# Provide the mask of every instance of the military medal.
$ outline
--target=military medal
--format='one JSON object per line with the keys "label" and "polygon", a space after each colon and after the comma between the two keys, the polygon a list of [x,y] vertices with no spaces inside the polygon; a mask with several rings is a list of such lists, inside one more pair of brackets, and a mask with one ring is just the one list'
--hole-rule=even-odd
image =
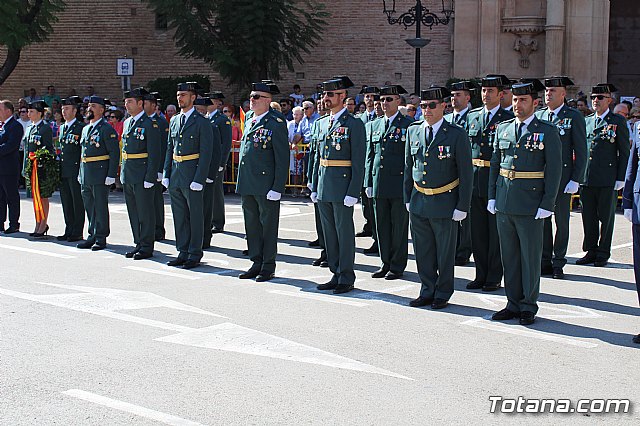
{"label": "military medal", "polygon": [[341,147],[340,143],[338,143],[335,145],[335,149],[338,151],[342,150],[341,149]]}
{"label": "military medal", "polygon": [[446,152],[447,152],[446,156],[447,158],[451,158],[450,147],[451,146],[446,146],[445,149],[446,147]]}
{"label": "military medal", "polygon": [[538,134],[539,138],[539,142],[538,147],[540,150],[543,150],[544,148],[543,138],[544,140],[544,134],[540,133],[542,134]]}
{"label": "military medal", "polygon": [[444,154],[443,153],[444,147],[442,146],[438,146],[439,153],[438,158],[439,159],[441,160],[445,158]]}

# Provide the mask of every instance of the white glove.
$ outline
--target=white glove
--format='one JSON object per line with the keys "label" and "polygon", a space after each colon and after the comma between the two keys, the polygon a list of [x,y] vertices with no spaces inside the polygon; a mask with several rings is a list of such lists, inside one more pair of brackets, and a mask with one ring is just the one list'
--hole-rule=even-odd
{"label": "white glove", "polygon": [[163,174],[161,173],[157,173],[157,182],[161,182],[163,178]]}
{"label": "white glove", "polygon": [[274,201],[279,201],[281,198],[281,193],[271,190],[266,195],[267,200]]}
{"label": "white glove", "polygon": [[310,183],[309,184],[308,182],[307,187],[310,191],[313,189],[313,185]]}
{"label": "white glove", "polygon": [[574,194],[578,192],[579,188],[579,184],[577,182],[570,180],[567,184],[564,190],[564,193],[570,194]]}
{"label": "white glove", "polygon": [[214,182],[212,179],[206,178],[206,183],[209,184]]}
{"label": "white glove", "polygon": [[78,183],[82,184],[81,183],[81,179],[79,175],[77,179]]}
{"label": "white glove", "polygon": [[467,212],[460,211],[456,209],[453,212],[452,220],[458,222],[462,221],[463,220],[467,217]]}
{"label": "white glove", "polygon": [[115,178],[111,177],[106,177],[105,180],[105,185],[108,186],[109,186],[115,183]]}
{"label": "white glove", "polygon": [[144,183],[143,184],[145,189],[148,189],[153,187],[154,185],[154,183],[149,183],[151,182],[144,181]]}
{"label": "white glove", "polygon": [[346,195],[344,199],[343,204],[347,207],[353,207],[358,201],[358,199],[357,198]]}
{"label": "white glove", "polygon": [[318,192],[312,192],[310,195],[310,197],[313,203],[317,203],[318,202],[317,193]]}
{"label": "white glove", "polygon": [[223,171],[224,170],[224,166],[219,166],[218,171],[219,172]]}
{"label": "white glove", "polygon": [[408,213],[410,210],[410,203],[405,203],[405,206]]}
{"label": "white glove", "polygon": [[632,216],[633,210],[631,209],[624,209],[624,213],[623,213],[625,218],[630,222],[632,222]]}
{"label": "white glove", "polygon": [[190,189],[194,191],[202,191],[203,189],[203,185],[196,182],[192,182],[190,185]]}
{"label": "white glove", "polygon": [[550,217],[554,213],[550,211],[544,209],[538,208],[537,212],[534,219],[544,219]]}
{"label": "white glove", "polygon": [[495,201],[494,199],[490,199],[489,201],[488,199],[487,209],[490,213],[495,215],[496,214],[495,205]]}
{"label": "white glove", "polygon": [[366,187],[365,192],[365,193],[368,198],[372,198],[373,196],[373,188],[371,187]]}
{"label": "white glove", "polygon": [[618,191],[624,188],[625,182],[623,181],[616,181],[615,183],[614,190],[617,191]]}
{"label": "white glove", "polygon": [[164,187],[168,189],[170,180],[167,178],[163,178],[161,182]]}

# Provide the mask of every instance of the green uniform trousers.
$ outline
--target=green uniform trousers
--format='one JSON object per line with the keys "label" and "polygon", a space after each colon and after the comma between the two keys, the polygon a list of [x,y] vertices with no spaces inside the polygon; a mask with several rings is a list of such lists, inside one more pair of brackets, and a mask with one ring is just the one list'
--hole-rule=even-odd
{"label": "green uniform trousers", "polygon": [[317,203],[314,203],[314,209],[315,225],[318,238],[319,247],[321,248],[321,257],[326,258],[326,247],[322,227],[322,223],[319,210]]}
{"label": "green uniform trousers", "polygon": [[155,240],[161,240],[165,239],[166,234],[165,229],[165,217],[164,198],[163,193],[164,187],[159,183],[153,186],[154,197],[153,201],[155,216]]}
{"label": "green uniform trousers", "polygon": [[426,218],[410,213],[410,225],[418,273],[421,283],[420,297],[444,299],[448,301],[454,292],[454,269],[457,233],[459,224],[449,218]]}
{"label": "green uniform trousers", "polygon": [[64,235],[71,237],[82,237],[84,228],[85,218],[85,211],[82,198],[81,187],[76,177],[69,177],[67,178],[62,178],[60,182],[60,195],[62,206],[65,225]]}
{"label": "green uniform trousers", "polygon": [[138,183],[134,184],[123,184],[124,190],[125,201],[134,241],[136,248],[142,253],[152,253],[154,249],[155,233],[155,227],[154,192],[154,187],[161,184],[157,184],[151,188],[145,189],[143,183]]}
{"label": "green uniform trousers", "polygon": [[361,193],[361,207],[365,222],[363,227],[363,231],[372,233],[372,237],[376,242],[377,236],[375,220],[375,215],[374,211],[372,198],[368,197],[365,192],[366,188],[362,188]]}
{"label": "green uniform trousers", "polygon": [[109,186],[102,184],[96,185],[81,185],[81,191],[84,207],[87,214],[88,222],[88,234],[87,241],[102,244],[106,244],[106,238],[110,235],[109,215],[108,206]]}
{"label": "green uniform trousers", "polygon": [[354,208],[344,206],[343,202],[325,202],[319,201],[318,206],[321,219],[328,264],[330,271],[334,274],[332,281],[339,285],[353,285],[355,281],[354,263],[355,261],[355,233],[353,219]]}
{"label": "green uniform trousers", "polygon": [[210,183],[205,183],[203,191],[203,215],[204,225],[203,244],[203,248],[207,248],[211,246],[212,232],[212,221],[214,210],[214,200],[215,182]]}
{"label": "green uniform trousers", "polygon": [[187,188],[179,187],[169,189],[171,201],[176,239],[176,246],[179,253],[178,258],[184,260],[192,260],[196,262],[200,261],[203,255],[202,246],[204,231],[203,204],[203,191],[194,191]]}
{"label": "green uniform trousers", "polygon": [[241,199],[248,249],[248,255],[253,264],[251,270],[258,270],[263,274],[275,273],[276,265],[277,246],[280,208],[280,201],[273,201],[267,200],[265,195],[243,195]]}
{"label": "green uniform trousers", "polygon": [[402,198],[373,198],[373,204],[375,216],[375,222],[380,256],[382,263],[382,269],[398,274],[402,274],[406,268],[408,256],[408,232],[409,216]]}
{"label": "green uniform trousers", "polygon": [[475,280],[482,283],[500,283],[502,279],[503,273],[500,251],[500,244],[496,224],[496,217],[487,211],[488,198],[473,194],[471,204],[471,230],[473,253],[476,272]]}
{"label": "green uniform trousers", "polygon": [[615,219],[615,210],[617,198],[617,192],[611,187],[592,187],[582,186],[580,193],[580,199],[582,210],[583,227],[584,231],[583,249],[589,256],[593,256],[598,261],[604,261],[609,260]]}
{"label": "green uniform trousers", "polygon": [[[569,238],[569,226],[570,214],[571,194],[562,193],[557,195],[554,216],[544,219],[542,267],[555,267],[562,268],[567,264],[566,256]],[[554,221],[556,230],[554,239],[552,221]]]}
{"label": "green uniform trousers", "polygon": [[213,184],[213,213],[211,223],[211,227],[218,229],[223,229],[225,225],[225,209],[224,186],[224,178],[225,170],[219,172]]}
{"label": "green uniform trousers", "polygon": [[500,239],[501,251],[503,255],[505,292],[508,300],[507,309],[513,312],[527,312],[537,313],[538,308],[537,303],[540,285],[543,231],[544,221],[539,219],[535,220],[533,215],[512,215],[496,212],[497,227]]}
{"label": "green uniform trousers", "polygon": [[458,233],[456,253],[456,259],[468,261],[471,257],[472,251],[471,226],[470,217],[468,217],[461,221],[458,229]]}

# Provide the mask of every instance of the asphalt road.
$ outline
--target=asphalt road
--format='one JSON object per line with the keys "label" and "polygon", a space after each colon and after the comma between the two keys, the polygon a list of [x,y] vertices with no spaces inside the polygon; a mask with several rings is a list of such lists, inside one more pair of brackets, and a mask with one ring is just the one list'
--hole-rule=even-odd
{"label": "asphalt road", "polygon": [[[630,225],[618,214],[614,236],[612,262],[606,269],[572,264],[581,253],[582,232],[580,214],[572,214],[567,280],[542,279],[539,318],[532,327],[492,322],[486,318],[506,304],[503,290],[490,294],[464,289],[474,275],[473,264],[456,268],[456,291],[445,311],[408,308],[419,289],[413,252],[403,281],[372,280],[370,273],[378,267],[378,258],[361,254],[372,243],[370,238],[358,238],[356,291],[340,296],[317,293],[315,286],[330,279],[329,270],[309,265],[319,252],[306,244],[315,238],[313,208],[307,199],[288,199],[282,202],[277,279],[263,284],[236,278],[251,265],[244,255],[243,222],[238,197],[228,197],[226,233],[214,235],[213,247],[205,252],[204,266],[189,272],[164,265],[176,255],[168,196],[166,202],[168,240],[157,245],[155,258],[139,261],[124,258],[132,239],[122,194],[111,194],[111,232],[107,251],[93,253],[54,240],[34,241],[24,233],[0,237],[0,425],[183,425],[280,424],[391,425],[520,423],[525,424],[640,424],[640,347],[630,341],[640,330],[638,300],[633,280]],[[490,414],[491,396],[569,399],[631,399],[629,414]],[[57,196],[52,198],[51,233],[57,235],[63,232],[62,211]],[[22,231],[33,230],[33,211],[29,200],[22,198]],[[355,214],[358,230],[362,225],[362,216],[358,205]]]}

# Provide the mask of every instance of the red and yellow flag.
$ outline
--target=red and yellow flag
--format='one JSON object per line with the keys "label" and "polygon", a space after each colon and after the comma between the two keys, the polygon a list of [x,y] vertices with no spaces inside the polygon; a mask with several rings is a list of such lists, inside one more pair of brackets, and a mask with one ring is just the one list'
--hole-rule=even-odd
{"label": "red and yellow flag", "polygon": [[244,133],[245,117],[245,113],[241,106],[239,109],[240,128],[243,135]]}

